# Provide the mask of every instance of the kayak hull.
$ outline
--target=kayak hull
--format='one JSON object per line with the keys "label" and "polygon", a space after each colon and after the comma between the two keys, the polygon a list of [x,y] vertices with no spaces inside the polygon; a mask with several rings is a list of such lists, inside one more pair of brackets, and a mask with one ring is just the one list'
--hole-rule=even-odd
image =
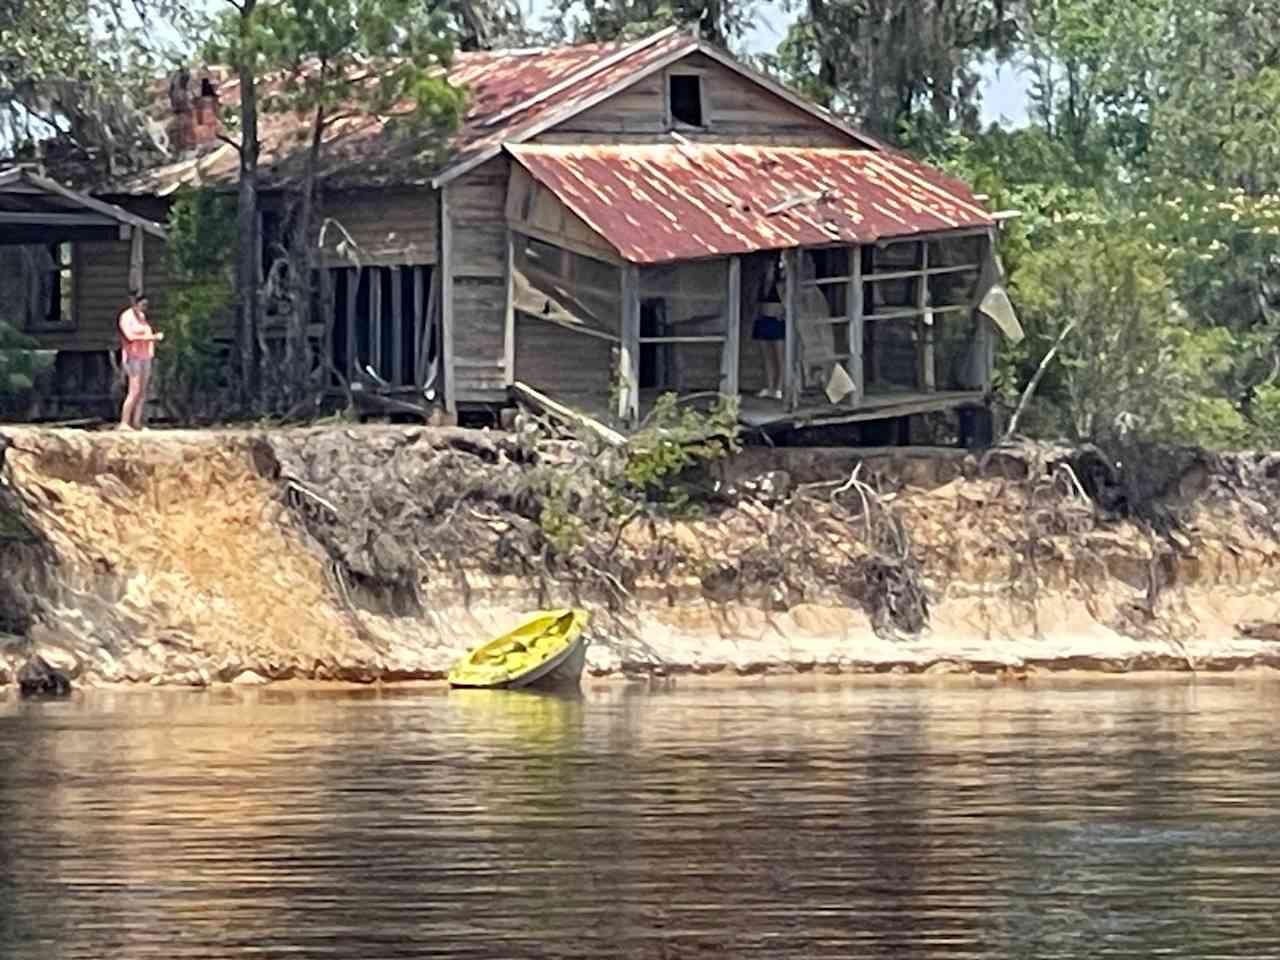
{"label": "kayak hull", "polygon": [[455,688],[514,689],[533,687],[562,687],[578,684],[585,664],[586,638],[583,633],[588,616],[585,610],[559,609],[535,613],[518,627],[472,650],[455,664],[449,675],[450,684]]}
{"label": "kayak hull", "polygon": [[580,685],[581,676],[585,667],[587,643],[585,636],[579,635],[562,654],[538,668],[509,683],[508,688],[515,689],[534,687],[563,689]]}

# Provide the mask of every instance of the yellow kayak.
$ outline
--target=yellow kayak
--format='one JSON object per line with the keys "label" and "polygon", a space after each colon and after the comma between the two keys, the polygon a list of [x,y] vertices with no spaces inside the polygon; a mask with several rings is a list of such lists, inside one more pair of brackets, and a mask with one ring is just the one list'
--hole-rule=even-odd
{"label": "yellow kayak", "polygon": [[539,682],[548,683],[577,682],[585,663],[586,638],[582,635],[588,619],[587,611],[567,608],[537,612],[519,627],[473,650],[455,664],[448,675],[452,687],[491,688],[519,688]]}

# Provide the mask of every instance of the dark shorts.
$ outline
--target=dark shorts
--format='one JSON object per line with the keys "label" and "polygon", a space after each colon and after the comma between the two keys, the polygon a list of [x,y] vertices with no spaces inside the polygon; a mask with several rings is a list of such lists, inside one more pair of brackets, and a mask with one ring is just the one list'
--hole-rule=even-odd
{"label": "dark shorts", "polygon": [[782,318],[758,315],[753,323],[752,335],[753,339],[765,341],[779,341],[785,339],[785,326]]}

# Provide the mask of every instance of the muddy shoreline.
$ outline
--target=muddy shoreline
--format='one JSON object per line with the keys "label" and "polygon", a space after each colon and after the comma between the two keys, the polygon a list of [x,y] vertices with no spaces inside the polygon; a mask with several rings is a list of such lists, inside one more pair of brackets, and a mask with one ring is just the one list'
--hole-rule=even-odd
{"label": "muddy shoreline", "polygon": [[[999,452],[984,458],[956,451],[748,450],[713,477],[719,497],[703,517],[676,521],[651,519],[584,541],[580,557],[556,557],[541,541],[531,483],[592,453],[561,442],[531,448],[504,434],[469,430],[366,426],[264,431],[155,431],[140,435],[0,427],[0,685],[10,684],[24,659],[36,653],[84,686],[438,682],[467,646],[508,627],[530,608],[575,603],[594,612],[588,681],[796,682],[906,677],[975,682],[1022,682],[1043,675],[1280,671],[1280,643],[1246,625],[1280,623],[1280,542],[1267,500],[1280,486],[1265,457],[1182,458],[1162,494],[1181,519],[1158,533],[1064,482],[1061,454]],[[910,562],[927,601],[927,621],[918,632],[893,627],[873,586],[877,546],[856,500],[837,511],[832,495],[861,462],[860,475],[910,541]]]}

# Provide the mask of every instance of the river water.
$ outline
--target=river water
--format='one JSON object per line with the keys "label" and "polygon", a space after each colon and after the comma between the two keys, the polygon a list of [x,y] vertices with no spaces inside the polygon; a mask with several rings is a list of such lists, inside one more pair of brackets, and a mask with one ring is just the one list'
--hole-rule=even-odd
{"label": "river water", "polygon": [[1200,679],[980,689],[964,685],[750,686],[735,688],[594,688],[577,700],[508,692],[235,690],[183,693],[99,691],[51,705],[0,699],[0,958],[341,957],[949,958],[1280,957],[1280,682]]}

